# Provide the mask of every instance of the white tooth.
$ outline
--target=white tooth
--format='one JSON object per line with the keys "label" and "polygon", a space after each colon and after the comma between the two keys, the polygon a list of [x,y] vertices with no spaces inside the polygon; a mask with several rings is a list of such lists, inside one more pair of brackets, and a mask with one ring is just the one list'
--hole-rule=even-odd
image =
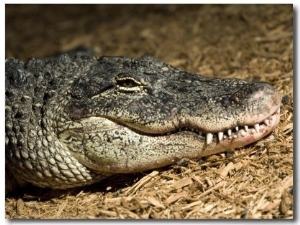
{"label": "white tooth", "polygon": [[264,120],[264,124],[268,126],[269,124],[269,119],[265,119],[267,120]]}
{"label": "white tooth", "polygon": [[235,133],[233,136],[233,138],[237,138],[238,137]]}
{"label": "white tooth", "polygon": [[227,129],[229,130],[227,132],[229,137],[230,137],[232,133],[231,129]]}
{"label": "white tooth", "polygon": [[235,129],[237,132],[239,130],[238,126],[236,126]]}
{"label": "white tooth", "polygon": [[241,130],[240,133],[244,138],[247,134],[248,133],[244,130]]}
{"label": "white tooth", "polygon": [[206,141],[207,145],[211,143],[212,142],[213,134],[211,133],[207,133],[206,136]]}
{"label": "white tooth", "polygon": [[223,134],[225,133],[221,132],[218,132],[218,138],[220,142],[223,138]]}
{"label": "white tooth", "polygon": [[256,132],[258,133],[259,131],[259,124],[255,124],[254,127]]}
{"label": "white tooth", "polygon": [[280,114],[280,108],[278,108],[277,113],[278,114]]}
{"label": "white tooth", "polygon": [[248,126],[246,125],[245,124],[244,128],[247,133],[248,130]]}

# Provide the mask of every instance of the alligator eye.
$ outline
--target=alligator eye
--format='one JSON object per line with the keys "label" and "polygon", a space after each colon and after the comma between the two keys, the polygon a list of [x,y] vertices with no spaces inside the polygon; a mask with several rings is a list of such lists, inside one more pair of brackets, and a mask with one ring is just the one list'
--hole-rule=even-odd
{"label": "alligator eye", "polygon": [[116,77],[117,90],[118,89],[120,91],[130,92],[134,92],[141,91],[143,89],[144,85],[139,81],[134,78],[129,76],[123,76],[125,75]]}
{"label": "alligator eye", "polygon": [[118,77],[116,78],[117,84],[118,85],[125,87],[131,87],[142,86],[142,84],[138,81],[136,80],[132,77]]}

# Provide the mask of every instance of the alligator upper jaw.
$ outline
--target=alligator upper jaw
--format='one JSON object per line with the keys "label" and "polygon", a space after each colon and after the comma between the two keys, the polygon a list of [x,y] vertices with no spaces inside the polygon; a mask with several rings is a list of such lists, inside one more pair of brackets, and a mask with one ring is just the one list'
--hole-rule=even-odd
{"label": "alligator upper jaw", "polygon": [[190,129],[188,128],[184,129],[180,129],[180,131],[183,130],[195,132],[205,138],[206,142],[207,145],[211,144],[213,141],[219,143],[227,139],[230,140],[239,141],[243,140],[243,142],[247,144],[247,142],[251,141],[252,142],[250,137],[255,137],[255,139],[259,139],[259,134],[263,134],[266,132],[270,132],[278,125],[280,114],[280,108],[278,108],[275,113],[272,114],[265,119],[257,123],[247,124],[240,126],[230,127],[232,128],[220,130],[216,132],[207,131],[205,132],[200,129]]}
{"label": "alligator upper jaw", "polygon": [[[265,119],[257,123],[240,126],[233,127],[229,129],[221,130],[217,132],[204,132],[199,129],[195,128],[183,127],[185,128],[175,130],[175,131],[162,134],[156,134],[159,136],[164,136],[167,140],[168,136],[176,136],[179,138],[185,136],[192,136],[203,141],[203,146],[200,146],[205,150],[200,153],[200,151],[197,157],[200,157],[214,154],[226,151],[226,150],[244,146],[254,142],[266,136],[273,131],[278,124],[280,119],[280,107],[276,111]],[[142,134],[145,135],[150,135],[155,137],[156,135],[151,133],[152,134]]]}

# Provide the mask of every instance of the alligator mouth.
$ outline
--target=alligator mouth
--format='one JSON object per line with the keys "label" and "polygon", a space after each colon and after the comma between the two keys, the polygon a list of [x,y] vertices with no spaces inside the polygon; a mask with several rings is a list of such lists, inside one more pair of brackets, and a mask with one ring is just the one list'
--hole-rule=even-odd
{"label": "alligator mouth", "polygon": [[231,148],[243,146],[254,142],[272,132],[279,122],[280,114],[280,106],[275,112],[259,123],[243,125],[236,126],[229,129],[222,130],[217,132],[206,132],[201,129],[194,126],[193,127],[189,125],[187,126],[181,125],[180,127],[173,130],[161,133],[153,131],[153,130],[149,133],[141,129],[137,129],[129,123],[123,123],[110,118],[114,123],[127,127],[137,133],[137,134],[144,135],[151,137],[156,137],[181,136],[185,135],[186,136],[192,135],[203,141],[208,146],[215,146],[217,150],[219,145],[224,147],[227,142],[226,149]]}
{"label": "alligator mouth", "polygon": [[244,146],[257,141],[272,132],[279,122],[280,116],[280,109],[278,108],[275,112],[261,122],[260,123],[238,126],[231,129],[225,129],[221,131],[212,133],[201,131],[189,126],[164,133],[146,133],[135,129],[131,127],[103,117],[90,117],[77,122],[70,123],[67,129],[60,130],[59,138],[63,146],[69,149],[77,160],[84,165],[97,171],[105,172],[124,173],[124,168],[126,168],[126,173],[133,172],[137,172],[169,165],[183,158],[193,159],[224,152],[228,150]]}
{"label": "alligator mouth", "polygon": [[[152,131],[151,133],[143,132],[142,130],[138,130],[128,124],[123,124],[113,120],[111,120],[118,124],[122,126],[120,127],[126,126],[137,134],[154,138],[164,138],[166,142],[176,139],[187,138],[190,142],[194,142],[196,138],[198,144],[200,140],[203,146],[197,146],[202,149],[201,153],[198,153],[198,157],[206,156],[223,152],[229,149],[232,149],[244,146],[253,143],[266,136],[273,131],[279,122],[280,116],[280,106],[275,112],[262,121],[258,123],[238,126],[216,132],[210,132],[204,131],[200,128],[196,128],[189,125],[187,126],[181,125],[181,127],[174,129],[174,130],[162,133],[155,133]],[[196,144],[194,148],[197,148]]]}
{"label": "alligator mouth", "polygon": [[274,113],[266,119],[259,123],[253,125],[249,125],[237,126],[233,128],[213,133],[207,132],[206,133],[196,129],[186,128],[182,128],[173,132],[171,135],[189,135],[193,134],[205,142],[206,148],[205,146],[205,151],[202,152],[200,156],[205,156],[218,153],[223,152],[231,148],[235,148],[244,146],[254,142],[264,137],[273,131],[276,126],[278,125],[280,117],[280,108],[278,108],[275,113]]}
{"label": "alligator mouth", "polygon": [[247,137],[247,136],[256,134],[261,133],[265,130],[268,129],[273,128],[278,124],[274,124],[278,119],[280,112],[280,108],[278,108],[278,110],[262,122],[251,125],[237,126],[233,128],[222,131],[212,133],[208,132],[202,132],[202,131],[195,128],[195,129],[188,127],[177,129],[176,131],[167,133],[170,135],[171,134],[186,132],[192,132],[197,134],[201,136],[202,139],[205,139],[207,145],[211,144],[213,142],[218,143],[223,141],[227,139],[232,140],[230,139],[235,139],[239,137]]}

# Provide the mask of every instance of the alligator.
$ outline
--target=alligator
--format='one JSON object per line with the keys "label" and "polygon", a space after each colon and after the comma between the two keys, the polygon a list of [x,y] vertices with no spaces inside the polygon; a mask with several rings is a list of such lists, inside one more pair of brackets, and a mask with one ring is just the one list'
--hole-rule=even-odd
{"label": "alligator", "polygon": [[151,56],[143,56],[136,58],[105,56],[98,58],[91,56],[71,56],[64,54],[58,57],[44,60],[31,58],[26,62],[13,58],[5,59],[5,159],[7,192],[17,185],[28,183],[41,187],[64,189],[86,185],[97,182],[114,174],[140,172],[174,164],[183,158],[194,159],[226,151],[253,143],[271,133],[279,123],[281,96],[275,88],[266,83],[252,82],[239,79],[211,78],[187,72],[162,62]]}

